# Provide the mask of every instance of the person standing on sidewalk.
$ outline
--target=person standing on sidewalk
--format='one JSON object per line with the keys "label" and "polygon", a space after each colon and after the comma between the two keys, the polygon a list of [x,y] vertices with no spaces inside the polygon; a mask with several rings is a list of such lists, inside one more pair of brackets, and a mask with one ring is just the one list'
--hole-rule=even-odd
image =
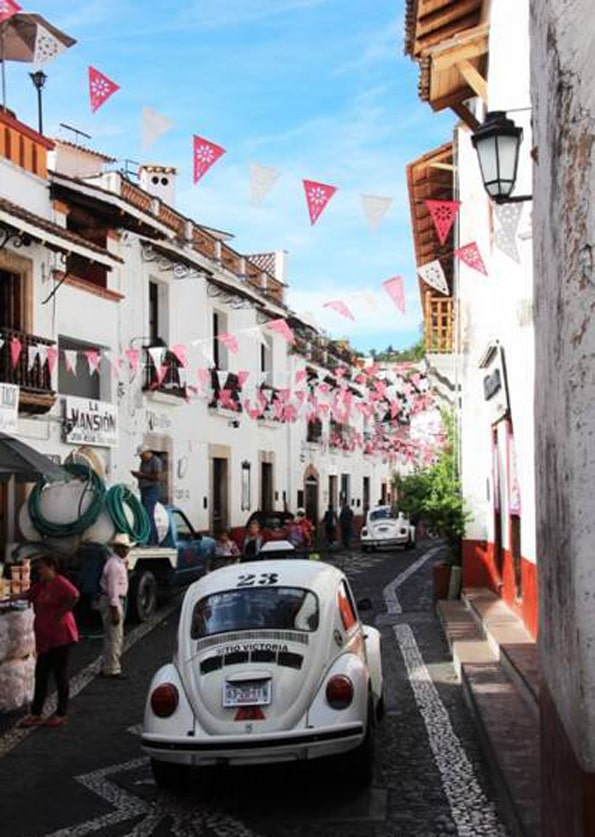
{"label": "person standing on sidewalk", "polygon": [[[44,556],[38,560],[39,581],[26,593],[14,598],[25,598],[33,604],[35,614],[34,629],[37,653],[34,694],[30,712],[21,722],[20,726],[26,728],[43,725],[49,727],[60,727],[66,723],[69,698],[69,660],[71,647],[79,638],[73,610],[79,598],[78,590],[63,576],[58,571],[58,561],[52,556]],[[47,696],[50,674],[55,678],[58,698],[56,712],[44,721],[41,716]]]}
{"label": "person standing on sidewalk", "polygon": [[163,467],[161,459],[146,446],[142,446],[137,450],[141,459],[140,470],[130,472],[137,480],[143,506],[148,515],[151,528],[149,543],[155,545],[159,542],[154,518],[155,507],[160,499],[160,483]]}
{"label": "person standing on sidewalk", "polygon": [[128,578],[127,559],[132,543],[127,535],[120,533],[114,539],[112,546],[112,554],[105,563],[100,582],[100,611],[102,616],[104,635],[103,655],[101,676],[105,677],[118,678],[122,677],[121,664],[122,645],[123,641],[124,601],[128,592]]}
{"label": "person standing on sidewalk", "polygon": [[341,509],[339,517],[339,521],[341,533],[342,544],[345,549],[350,549],[352,540],[353,530],[353,523],[354,513],[346,499]]}

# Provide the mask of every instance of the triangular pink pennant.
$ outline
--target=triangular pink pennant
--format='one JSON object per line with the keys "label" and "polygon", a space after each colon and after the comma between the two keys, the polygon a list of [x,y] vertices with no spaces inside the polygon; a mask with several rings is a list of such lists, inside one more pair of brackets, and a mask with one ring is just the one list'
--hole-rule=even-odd
{"label": "triangular pink pennant", "polygon": [[194,183],[198,183],[199,181],[219,158],[225,154],[226,150],[220,146],[200,136],[194,135],[193,139]]}
{"label": "triangular pink pennant", "polygon": [[19,361],[23,347],[21,340],[15,336],[11,336],[9,344],[10,348],[10,353],[12,369],[16,367]]}
{"label": "triangular pink pennant", "polygon": [[239,388],[241,389],[249,378],[250,376],[250,372],[246,370],[240,370],[237,374]]}
{"label": "triangular pink pennant", "polygon": [[426,200],[426,205],[433,221],[441,244],[445,243],[453,224],[460,205],[459,201],[448,201]]}
{"label": "triangular pink pennant", "polygon": [[294,334],[292,330],[284,319],[278,319],[267,322],[267,327],[280,335],[289,343],[295,342]]}
{"label": "triangular pink pennant", "polygon": [[401,313],[405,313],[405,298],[403,278],[398,275],[387,280],[382,283],[384,289]]}
{"label": "triangular pink pennant", "polygon": [[84,354],[87,360],[89,369],[89,375],[97,374],[99,370],[100,360],[100,355],[98,351],[93,349],[85,350]]}
{"label": "triangular pink pennant", "polygon": [[139,350],[135,349],[125,349],[125,355],[128,360],[131,371],[136,374],[138,370],[140,359],[140,354]]}
{"label": "triangular pink pennant", "polygon": [[222,333],[217,335],[217,339],[230,351],[234,354],[237,354],[239,350],[239,344],[236,336],[228,333]]}
{"label": "triangular pink pennant", "polygon": [[51,377],[55,368],[58,358],[58,348],[55,346],[47,346],[47,358],[48,370]]}
{"label": "triangular pink pennant", "polygon": [[295,384],[299,384],[307,380],[308,375],[307,370],[303,369],[302,370],[298,370],[295,375]]}
{"label": "triangular pink pennant", "polygon": [[322,213],[337,190],[337,187],[322,183],[303,179],[303,183],[311,224],[314,225]]}
{"label": "triangular pink pennant", "polygon": [[221,389],[218,394],[220,406],[229,409],[236,410],[236,404],[232,397],[233,393],[231,389]]}
{"label": "triangular pink pennant", "polygon": [[352,320],[356,320],[353,314],[347,305],[343,301],[339,300],[333,300],[326,303],[321,307],[325,308],[329,308],[335,311],[340,314],[340,315]]}
{"label": "triangular pink pennant", "polygon": [[472,242],[455,250],[454,255],[471,268],[487,276],[488,274],[476,242]]}
{"label": "triangular pink pennant", "polygon": [[22,7],[17,4],[14,0],[0,0],[0,24],[7,20],[15,14],[20,11],[22,11]]}
{"label": "triangular pink pennant", "polygon": [[176,344],[170,347],[171,352],[176,358],[182,367],[186,368],[188,364],[187,350],[185,344]]}
{"label": "triangular pink pennant", "polygon": [[155,381],[154,386],[155,388],[160,387],[164,379],[170,368],[168,364],[162,364],[155,368]]}
{"label": "triangular pink pennant", "polygon": [[201,386],[205,387],[211,384],[211,374],[210,370],[202,368],[198,368],[197,371],[197,375],[199,382]]}
{"label": "triangular pink pennant", "polygon": [[118,85],[91,65],[88,70],[89,82],[89,92],[91,108],[93,112],[97,111],[114,93],[120,89]]}

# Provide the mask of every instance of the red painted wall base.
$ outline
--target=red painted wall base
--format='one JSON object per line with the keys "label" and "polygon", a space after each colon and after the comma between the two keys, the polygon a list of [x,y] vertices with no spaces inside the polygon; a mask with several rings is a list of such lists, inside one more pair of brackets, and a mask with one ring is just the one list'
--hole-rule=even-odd
{"label": "red painted wall base", "polygon": [[502,570],[496,564],[494,544],[486,541],[463,540],[463,587],[486,587],[497,593],[522,620],[527,629],[533,637],[537,639],[538,625],[538,605],[537,568],[535,564],[524,558],[521,559],[522,597],[517,596],[512,555],[508,550],[502,550]]}

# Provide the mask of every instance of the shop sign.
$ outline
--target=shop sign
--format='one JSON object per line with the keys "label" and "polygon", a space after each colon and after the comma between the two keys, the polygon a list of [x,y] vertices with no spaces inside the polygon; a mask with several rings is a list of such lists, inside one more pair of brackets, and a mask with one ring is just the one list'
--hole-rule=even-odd
{"label": "shop sign", "polygon": [[65,397],[65,442],[69,444],[82,445],[80,444],[102,447],[116,447],[118,443],[118,430],[117,409],[110,403],[89,399],[70,397]]}
{"label": "shop sign", "polygon": [[503,349],[498,343],[490,344],[480,363],[480,369],[483,375],[482,379],[484,399],[489,411],[492,425],[497,423],[510,414],[509,400]]}
{"label": "shop sign", "polygon": [[18,419],[19,391],[19,386],[15,385],[0,383],[0,431],[10,433],[17,431]]}

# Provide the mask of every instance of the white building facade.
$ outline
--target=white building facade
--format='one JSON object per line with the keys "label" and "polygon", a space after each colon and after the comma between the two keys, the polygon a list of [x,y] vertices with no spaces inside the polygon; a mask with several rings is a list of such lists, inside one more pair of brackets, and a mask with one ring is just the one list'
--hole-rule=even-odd
{"label": "white building facade", "polygon": [[[147,445],[164,461],[163,500],[180,506],[198,531],[242,530],[249,513],[257,509],[293,510],[304,504],[313,520],[319,520],[327,504],[348,501],[356,515],[389,492],[389,463],[381,454],[364,454],[351,439],[364,436],[366,417],[352,409],[345,424],[339,422],[332,405],[337,393],[362,399],[363,390],[353,382],[358,370],[353,351],[321,335],[290,312],[285,303],[285,253],[243,257],[229,246],[230,235],[202,227],[174,210],[176,170],[155,166],[140,170],[140,187],[119,172],[105,171],[111,159],[66,142],[50,143],[8,113],[0,113],[0,376],[4,403],[0,425],[40,451],[63,462],[74,449],[90,448],[101,461],[108,481],[136,485],[130,471],[138,466],[137,447]],[[7,481],[0,483],[1,536],[6,544],[19,539],[15,512],[26,490]],[[275,326],[288,323],[294,338],[289,341]]]}

